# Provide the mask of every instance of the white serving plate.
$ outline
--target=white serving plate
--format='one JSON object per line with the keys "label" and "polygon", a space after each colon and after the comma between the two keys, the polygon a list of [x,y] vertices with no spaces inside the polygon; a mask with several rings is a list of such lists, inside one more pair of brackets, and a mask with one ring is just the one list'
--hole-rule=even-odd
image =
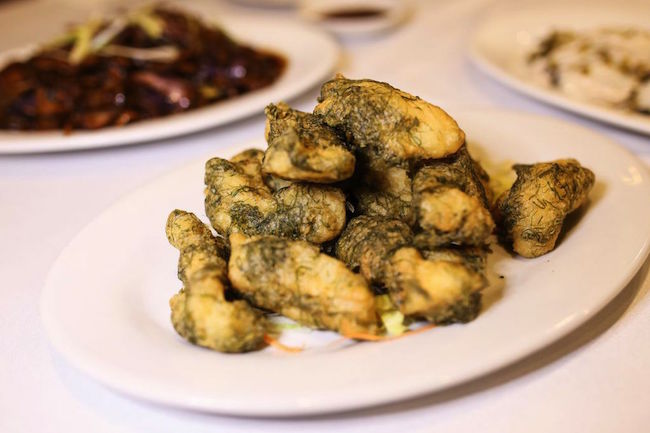
{"label": "white serving plate", "polygon": [[[261,112],[269,102],[290,99],[317,85],[333,73],[339,58],[339,48],[332,38],[322,31],[295,22],[264,18],[218,16],[218,24],[236,39],[242,43],[280,53],[287,59],[287,68],[278,80],[269,86],[241,96],[198,109],[161,118],[142,121],[120,127],[109,127],[92,131],[76,131],[68,135],[58,131],[0,131],[0,154],[19,153],[52,152],[108,147],[158,140],[190,133],[225,124]],[[0,54],[0,66],[31,49],[27,48]]]}
{"label": "white serving plate", "polygon": [[616,2],[582,2],[539,2],[535,4],[526,3],[500,9],[488,15],[478,24],[470,45],[470,58],[483,71],[503,84],[536,99],[563,109],[613,125],[650,135],[650,116],[625,111],[571,98],[556,90],[539,85],[530,78],[523,66],[524,58],[535,46],[538,40],[553,30],[567,29],[572,30],[582,30],[606,27],[631,27],[650,30],[650,4],[632,1],[621,5]]}
{"label": "white serving plate", "polygon": [[[348,410],[412,397],[447,388],[503,367],[555,341],[577,327],[606,305],[634,276],[650,250],[650,178],[643,165],[629,153],[602,136],[579,127],[553,119],[501,111],[454,113],[469,138],[474,154],[489,162],[508,160],[526,163],[572,156],[595,172],[597,180],[586,211],[563,237],[557,250],[536,259],[514,258],[496,246],[489,263],[491,286],[485,293],[485,308],[475,321],[468,324],[440,327],[401,339],[377,343],[339,344],[335,333],[303,330],[285,331],[284,343],[307,346],[301,354],[286,354],[271,348],[248,354],[222,354],[194,346],[181,339],[170,325],[168,300],[181,286],[176,277],[177,253],[167,242],[164,231],[167,214],[174,208],[192,210],[204,219],[202,189],[204,159],[181,168],[131,193],[102,213],[73,239],[53,265],[43,291],[41,303],[42,321],[53,346],[74,366],[113,389],[137,398],[171,406],[228,414],[259,416],[289,416]],[[226,158],[250,145],[224,145],[217,154]]]}

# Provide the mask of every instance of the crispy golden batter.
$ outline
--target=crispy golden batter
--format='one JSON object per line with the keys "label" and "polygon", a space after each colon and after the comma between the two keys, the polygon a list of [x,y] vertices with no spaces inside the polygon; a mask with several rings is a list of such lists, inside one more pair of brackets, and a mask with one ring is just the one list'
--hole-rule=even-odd
{"label": "crispy golden batter", "polygon": [[228,254],[228,246],[224,239],[214,237],[208,228],[193,214],[175,209],[169,216],[166,227],[166,232],[169,242],[180,251],[178,275],[184,287],[170,299],[171,319],[175,330],[184,338],[197,345],[224,352],[244,352],[257,349],[264,345],[267,323],[263,315],[242,300],[230,301],[226,300],[225,292],[229,287],[226,258]]}
{"label": "crispy golden batter", "polygon": [[263,181],[256,164],[257,157],[251,153],[245,157],[241,154],[229,161],[219,158],[213,158],[207,162],[205,175],[206,191],[205,203],[206,213],[215,229],[226,236],[232,233],[240,232],[248,235],[269,234],[296,239],[303,239],[316,243],[326,242],[337,237],[345,226],[345,196],[340,189],[323,185],[295,183],[272,192]]}
{"label": "crispy golden batter", "polygon": [[323,85],[314,114],[321,116],[325,123],[344,132],[349,143],[360,148],[367,148],[367,151],[388,162],[397,162],[444,157],[457,151],[464,141],[465,137],[463,132],[449,115],[441,109],[419,98],[394,88],[388,84],[371,80],[351,80],[339,75]]}
{"label": "crispy golden batter", "polygon": [[413,180],[413,202],[418,226],[423,231],[416,236],[416,245],[425,248],[434,248],[446,244],[482,245],[494,229],[494,223],[488,208],[489,204],[483,181],[484,172],[477,173],[476,168],[477,164],[470,156],[464,145],[457,153],[447,158],[429,162],[416,173]]}
{"label": "crispy golden batter", "polygon": [[349,221],[346,228],[337,241],[335,251],[336,257],[346,263],[352,270],[358,271],[372,284],[380,286],[385,286],[386,279],[385,266],[391,255],[399,248],[411,244],[413,236],[411,230],[408,225],[397,219],[388,219],[363,215]]}
{"label": "crispy golden batter", "polygon": [[579,208],[588,199],[588,194],[595,182],[595,177],[592,171],[583,167],[574,159],[562,159],[554,161],[529,165],[518,164],[513,167],[517,174],[517,178],[510,190],[501,195],[497,200],[495,214],[499,228],[500,236],[506,243],[511,244],[514,251],[523,257],[537,257],[552,250],[559,235],[566,215]]}
{"label": "crispy golden batter", "polygon": [[391,257],[387,267],[387,277],[389,291],[391,298],[405,316],[424,318],[429,321],[440,324],[471,321],[477,316],[480,309],[480,290],[486,286],[486,280],[484,276],[461,263],[444,260],[427,260],[413,247],[404,247],[396,251]]}
{"label": "crispy golden batter", "polygon": [[243,296],[257,306],[275,311],[300,323],[311,327],[350,332],[374,332],[377,320],[373,295],[363,278],[346,268],[345,264],[320,252],[318,248],[304,241],[297,241],[271,236],[262,236],[247,238],[240,234],[233,234],[230,238],[232,251],[229,262],[229,274],[232,284],[241,292]]}
{"label": "crispy golden batter", "polygon": [[487,252],[481,248],[464,249],[458,248],[448,248],[424,252],[425,259],[416,249],[411,247],[412,235],[410,228],[404,222],[394,219],[384,219],[376,217],[360,216],[351,220],[336,244],[336,256],[347,264],[351,269],[359,271],[371,284],[388,289],[391,298],[405,316],[424,318],[435,323],[443,324],[457,322],[466,322],[476,317],[480,308],[480,290],[486,286],[486,280],[483,274]]}
{"label": "crispy golden batter", "polygon": [[267,118],[266,137],[268,144],[263,163],[263,172],[283,179],[321,183],[331,183],[345,180],[353,175],[355,164],[355,156],[346,148],[344,143],[334,130],[325,124],[316,116],[311,113],[305,113],[290,108],[287,104],[279,103],[278,105],[270,104],[265,111]]}
{"label": "crispy golden batter", "polygon": [[293,182],[285,180],[262,171],[262,166],[264,155],[264,151],[259,149],[247,149],[234,156],[230,160],[231,162],[239,166],[247,175],[258,178],[262,178],[264,184],[272,191],[276,191],[282,188],[289,186]]}
{"label": "crispy golden batter", "polygon": [[450,246],[426,250],[421,250],[423,257],[428,260],[434,261],[438,261],[442,260],[455,263],[459,263],[480,274],[484,274],[487,263],[487,257],[490,251],[489,246],[455,246]]}

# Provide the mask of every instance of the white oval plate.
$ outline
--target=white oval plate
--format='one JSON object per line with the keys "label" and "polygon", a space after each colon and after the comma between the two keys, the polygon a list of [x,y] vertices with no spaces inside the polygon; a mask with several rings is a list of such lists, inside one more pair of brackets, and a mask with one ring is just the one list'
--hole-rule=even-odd
{"label": "white oval plate", "polygon": [[479,25],[473,36],[470,48],[470,58],[482,70],[505,85],[548,104],[617,126],[650,135],[650,116],[628,112],[573,99],[556,90],[540,86],[527,77],[523,64],[526,54],[530,52],[540,38],[555,29],[571,29],[576,30],[618,26],[628,26],[645,29],[649,29],[650,6],[632,2],[623,7],[617,3],[612,4],[588,3],[580,5],[566,2],[558,3],[541,2],[538,4],[502,9],[490,15]]}
{"label": "white oval plate", "polygon": [[[29,132],[17,131],[0,131],[0,153],[20,153],[51,152],[108,147],[156,140],[185,134],[221,125],[261,112],[269,102],[290,99],[309,89],[328,77],[333,71],[339,59],[339,46],[325,32],[297,23],[264,18],[245,18],[219,16],[219,23],[229,34],[242,43],[282,54],[287,60],[287,68],[277,81],[269,86],[241,96],[198,109],[157,119],[145,120],[121,127],[109,127],[93,131],[76,131],[69,135],[56,131]],[[19,53],[26,53],[23,48],[0,55],[0,65],[4,64]]]}
{"label": "white oval plate", "polygon": [[[398,400],[441,389],[480,376],[515,361],[565,335],[598,311],[624,287],[642,264],[649,251],[650,179],[640,161],[602,136],[576,126],[548,118],[506,112],[482,111],[457,115],[478,155],[489,155],[492,160],[531,162],[574,156],[595,172],[597,179],[587,211],[567,233],[556,251],[536,259],[513,258],[496,246],[490,262],[492,284],[485,294],[486,307],[476,320],[468,324],[442,327],[401,339],[379,343],[337,344],[335,333],[299,330],[287,332],[286,344],[306,344],[308,349],[299,354],[284,354],[272,348],[250,354],[222,354],[191,345],[177,336],[170,323],[168,300],[181,286],[176,277],[177,253],[166,241],[164,226],[167,215],[174,207],[194,211],[205,220],[203,210],[203,160],[174,171],[121,199],[80,232],[61,254],[48,275],[41,302],[42,321],[53,345],[71,364],[112,388],[138,398],[169,405],[228,414],[282,416],[340,411]],[[226,158],[248,146],[223,146],[218,154]]]}

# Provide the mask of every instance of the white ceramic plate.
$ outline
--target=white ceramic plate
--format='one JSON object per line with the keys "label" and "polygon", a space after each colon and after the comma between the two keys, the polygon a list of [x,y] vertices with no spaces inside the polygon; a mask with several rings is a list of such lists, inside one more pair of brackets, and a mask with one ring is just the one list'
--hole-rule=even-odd
{"label": "white ceramic plate", "polygon": [[[261,18],[243,18],[219,16],[219,24],[238,41],[259,48],[264,48],[283,54],[288,61],[286,70],[276,82],[265,88],[228,100],[219,102],[213,105],[163,118],[143,121],[121,127],[110,127],[94,131],[78,131],[66,136],[60,132],[16,132],[0,131],[0,153],[19,153],[48,152],[107,147],[156,140],[189,133],[221,125],[262,111],[269,102],[284,100],[294,97],[321,82],[334,70],[339,57],[339,48],[332,38],[323,32],[297,23]],[[18,52],[25,50],[0,55],[0,64],[4,64]]]}
{"label": "white ceramic plate", "polygon": [[[176,277],[177,252],[165,241],[164,226],[168,213],[176,207],[193,211],[204,218],[202,197],[203,159],[173,172],[121,199],[85,228],[62,253],[49,273],[42,297],[42,319],[53,346],[75,366],[113,389],[135,397],[174,406],[231,414],[281,416],[339,411],[398,400],[448,387],[500,368],[558,339],[588,319],[618,293],[642,265],[649,251],[650,179],[640,161],[599,134],[556,120],[506,112],[484,111],[456,115],[473,144],[474,153],[498,161],[534,162],[573,156],[595,172],[597,179],[588,209],[564,237],[558,249],[537,259],[512,258],[497,246],[490,260],[491,286],[485,293],[486,307],[476,320],[468,324],[442,327],[401,339],[379,343],[338,344],[334,333],[302,330],[286,331],[285,344],[304,344],[309,348],[300,354],[286,354],[271,348],[249,354],[227,355],[196,347],[178,337],[170,324],[168,298],[181,287]],[[219,156],[227,157],[249,146],[220,146]]]}
{"label": "white ceramic plate", "polygon": [[616,2],[602,3],[538,2],[538,4],[517,5],[510,8],[501,9],[491,14],[481,22],[473,36],[470,48],[470,57],[479,68],[502,83],[536,99],[576,113],[614,125],[650,135],[650,116],[627,112],[570,98],[556,90],[540,86],[527,77],[523,65],[526,54],[530,52],[541,38],[554,29],[572,29],[577,30],[607,27],[630,27],[649,29],[650,5],[634,2],[626,3],[625,8]]}

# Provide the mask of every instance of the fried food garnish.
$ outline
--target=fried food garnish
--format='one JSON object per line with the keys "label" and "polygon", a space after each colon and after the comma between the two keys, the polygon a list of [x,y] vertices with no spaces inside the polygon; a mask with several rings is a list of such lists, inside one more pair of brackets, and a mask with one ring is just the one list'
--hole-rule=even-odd
{"label": "fried food garnish", "polygon": [[320,252],[318,248],[310,243],[271,236],[259,236],[248,238],[241,234],[233,234],[230,238],[232,251],[228,265],[230,280],[235,288],[254,305],[277,312],[306,326],[334,330],[346,329],[356,332],[374,332],[377,325],[374,297],[365,280],[347,268],[343,262]]}
{"label": "fried food garnish", "polygon": [[264,183],[259,166],[259,153],[247,151],[236,156],[230,161],[219,158],[212,158],[207,162],[205,175],[206,191],[205,203],[206,213],[215,229],[226,236],[232,233],[239,232],[249,235],[268,234],[296,239],[303,239],[316,243],[322,243],[338,237],[345,224],[345,196],[341,190],[331,186],[301,183],[292,183],[273,192]]}
{"label": "fried food garnish", "polygon": [[405,316],[424,318],[434,323],[441,324],[460,322],[464,323],[472,320],[479,314],[481,297],[480,292],[487,284],[484,276],[461,263],[444,260],[425,260],[417,249],[410,247],[405,247],[397,250],[391,257],[387,267],[387,275],[388,287],[391,298]]}
{"label": "fried food garnish", "polygon": [[225,293],[230,287],[227,275],[227,267],[228,245],[223,238],[214,237],[209,229],[193,214],[184,211],[176,210],[169,215],[166,226],[166,233],[170,244],[179,250],[178,276],[184,287],[170,299],[171,319],[175,330],[183,337],[192,343],[223,352],[244,352],[258,349],[263,346],[267,323],[262,313],[254,309],[244,300],[227,301]]}
{"label": "fried food garnish", "polygon": [[440,158],[456,152],[464,142],[465,135],[454,120],[444,110],[417,97],[392,87],[386,83],[369,80],[353,80],[337,75],[334,79],[323,84],[314,114],[321,116],[325,123],[344,132],[349,143],[359,148],[363,148],[388,162],[399,162],[432,158]]}
{"label": "fried food garnish", "polygon": [[482,177],[487,175],[482,171],[476,172],[477,163],[470,157],[465,145],[456,154],[444,159],[430,161],[415,174],[413,181],[413,201],[417,223],[423,232],[416,234],[415,245],[424,248],[432,248],[447,244],[482,245],[493,231],[494,223],[488,209],[489,203]]}
{"label": "fried food garnish", "polygon": [[348,179],[354,173],[355,163],[355,155],[346,148],[344,143],[334,129],[323,123],[320,118],[311,113],[307,113],[292,109],[285,103],[267,105],[265,112],[267,117],[266,136],[268,147],[266,151],[262,168],[265,173],[273,175],[283,179],[321,183],[331,183]]}
{"label": "fried food garnish", "polygon": [[552,250],[560,233],[565,217],[584,204],[595,181],[594,172],[580,165],[575,159],[561,159],[555,161],[528,165],[518,164],[513,166],[518,176],[512,187],[498,198],[495,207],[495,217],[498,223],[500,237],[505,242],[512,245],[514,252],[525,257],[538,257]]}

